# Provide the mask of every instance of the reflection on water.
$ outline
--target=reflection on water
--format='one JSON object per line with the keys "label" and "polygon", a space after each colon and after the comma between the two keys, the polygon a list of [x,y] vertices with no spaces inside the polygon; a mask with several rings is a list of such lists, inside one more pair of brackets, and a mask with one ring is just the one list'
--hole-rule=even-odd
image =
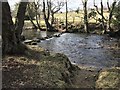
{"label": "reflection on water", "polygon": [[33,29],[29,29],[31,30],[25,30],[23,31],[23,35],[28,39],[32,39],[36,37],[38,38],[45,37],[52,35],[58,32],[53,32],[41,31],[37,30],[37,31]]}
{"label": "reflection on water", "polygon": [[115,48],[109,49],[108,46],[113,46],[115,42],[116,43],[120,43],[116,40],[115,39],[109,40],[110,39],[106,36],[92,35],[79,34],[65,33],[66,34],[62,34],[61,37],[55,37],[52,39],[44,41],[40,43],[39,42],[39,46],[43,47],[51,51],[59,53],[63,53],[68,56],[68,57],[72,63],[75,63],[79,65],[94,67],[98,68],[107,67],[117,66],[120,61],[120,57],[115,57],[113,56],[117,53],[119,55],[120,55],[120,51],[119,50]]}

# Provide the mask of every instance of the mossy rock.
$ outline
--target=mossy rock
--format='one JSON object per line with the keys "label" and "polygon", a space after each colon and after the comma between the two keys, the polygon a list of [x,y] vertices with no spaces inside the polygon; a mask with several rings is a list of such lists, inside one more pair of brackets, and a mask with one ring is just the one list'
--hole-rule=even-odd
{"label": "mossy rock", "polygon": [[108,88],[112,89],[113,88],[118,88],[116,89],[120,88],[120,69],[116,68],[113,68],[109,69],[100,71],[100,75],[99,73],[98,80],[96,82],[96,88],[104,88],[102,89]]}

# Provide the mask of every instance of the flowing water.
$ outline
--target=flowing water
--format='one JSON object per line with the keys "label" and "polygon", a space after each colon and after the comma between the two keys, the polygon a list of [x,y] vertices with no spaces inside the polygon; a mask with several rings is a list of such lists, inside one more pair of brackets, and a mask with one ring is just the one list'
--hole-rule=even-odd
{"label": "flowing water", "polygon": [[[68,56],[69,60],[74,64],[76,64],[83,67],[93,68],[97,68],[99,69],[103,68],[107,68],[115,66],[119,66],[120,60],[120,40],[118,40],[114,38],[109,37],[105,35],[97,35],[93,34],[91,35],[83,34],[65,33],[59,37],[55,37],[45,40],[44,40],[37,44],[39,45],[39,46],[44,48],[50,51],[57,53],[63,53]],[[46,32],[42,31],[44,32],[41,32],[37,33],[37,37],[47,37]],[[29,36],[33,35],[33,31],[32,33],[30,32]],[[48,32],[47,34],[52,34]],[[28,32],[27,33],[28,35]],[[35,35],[36,37],[36,34]]]}
{"label": "flowing water", "polygon": [[116,39],[108,37],[108,36],[91,35],[83,34],[77,34],[69,33],[65,33],[60,36],[62,37],[54,37],[54,38],[43,41],[40,44],[39,42],[39,46],[40,46],[50,51],[52,51],[58,53],[63,53],[68,56],[68,57],[72,63],[85,67],[96,68],[105,68],[109,67],[118,66],[120,62],[120,48],[118,46],[120,43],[120,41]]}

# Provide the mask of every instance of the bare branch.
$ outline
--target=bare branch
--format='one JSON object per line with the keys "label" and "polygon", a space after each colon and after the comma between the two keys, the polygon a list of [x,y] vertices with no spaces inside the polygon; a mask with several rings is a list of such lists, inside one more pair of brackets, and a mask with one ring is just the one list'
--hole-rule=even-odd
{"label": "bare branch", "polygon": [[101,15],[104,20],[107,21],[107,18],[106,20],[103,14],[103,5],[102,0],[101,1],[101,13],[99,10],[97,5],[95,5],[95,0],[94,1],[94,7],[95,7],[98,14]]}
{"label": "bare branch", "polygon": [[47,0],[47,8],[48,6],[47,15],[47,19],[49,19],[50,15],[50,11],[51,7],[50,2]]}
{"label": "bare branch", "polygon": [[107,5],[109,12],[110,10],[109,0],[107,0]]}
{"label": "bare branch", "polygon": [[[62,2],[58,1],[56,6],[53,2],[53,4],[51,3],[52,4],[51,11],[52,13],[56,13],[64,6],[64,2]],[[53,7],[53,5],[54,5],[54,6]]]}

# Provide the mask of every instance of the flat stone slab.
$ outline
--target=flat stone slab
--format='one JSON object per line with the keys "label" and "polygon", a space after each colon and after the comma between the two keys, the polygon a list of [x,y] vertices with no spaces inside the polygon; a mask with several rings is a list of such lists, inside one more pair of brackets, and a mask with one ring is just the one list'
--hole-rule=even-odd
{"label": "flat stone slab", "polygon": [[25,40],[24,43],[27,44],[33,42],[33,40]]}

